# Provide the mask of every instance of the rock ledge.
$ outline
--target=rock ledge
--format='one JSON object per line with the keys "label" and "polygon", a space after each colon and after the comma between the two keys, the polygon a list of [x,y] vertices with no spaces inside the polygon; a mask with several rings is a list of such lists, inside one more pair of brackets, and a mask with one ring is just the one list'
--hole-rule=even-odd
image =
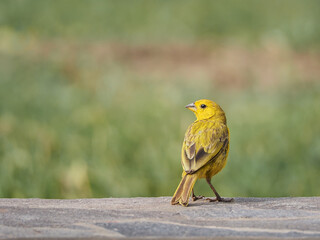
{"label": "rock ledge", "polygon": [[156,198],[118,198],[61,200],[51,199],[0,199],[0,239],[29,239],[40,238],[44,239],[57,238],[64,239],[83,238],[97,239],[138,238],[176,239],[188,237],[192,238],[239,239],[320,239],[320,197],[282,198],[237,198],[231,203],[211,203],[201,200],[191,203],[188,207],[170,206],[170,197],[158,197]]}

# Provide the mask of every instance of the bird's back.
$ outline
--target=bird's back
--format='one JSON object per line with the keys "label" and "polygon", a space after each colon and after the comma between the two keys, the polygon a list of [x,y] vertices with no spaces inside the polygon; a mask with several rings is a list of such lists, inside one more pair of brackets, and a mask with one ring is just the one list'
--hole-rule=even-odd
{"label": "bird's back", "polygon": [[[196,121],[190,125],[186,132],[182,148],[181,154],[182,164],[183,168],[186,173],[194,173],[199,172],[200,175],[210,174],[212,176],[216,174],[218,172],[224,167],[226,158],[228,153],[229,145],[229,131],[225,123],[216,119],[207,119],[205,120]],[[209,168],[214,168],[217,169],[213,171]],[[212,175],[209,170],[214,174]]]}

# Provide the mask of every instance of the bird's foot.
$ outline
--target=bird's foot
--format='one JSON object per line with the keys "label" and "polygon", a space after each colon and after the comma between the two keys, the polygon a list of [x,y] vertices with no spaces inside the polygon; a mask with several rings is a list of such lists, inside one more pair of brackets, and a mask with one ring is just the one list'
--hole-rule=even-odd
{"label": "bird's foot", "polygon": [[222,202],[232,202],[235,200],[232,198],[206,198],[205,200],[209,201],[210,202],[217,202],[215,201]]}
{"label": "bird's foot", "polygon": [[205,200],[210,202],[214,202],[218,201],[217,198],[205,198]]}
{"label": "bird's foot", "polygon": [[197,196],[193,195],[192,198],[193,201],[198,201],[196,200],[202,199],[205,197],[201,195]]}
{"label": "bird's foot", "polygon": [[217,200],[220,202],[232,202],[235,200],[232,198],[221,198]]}

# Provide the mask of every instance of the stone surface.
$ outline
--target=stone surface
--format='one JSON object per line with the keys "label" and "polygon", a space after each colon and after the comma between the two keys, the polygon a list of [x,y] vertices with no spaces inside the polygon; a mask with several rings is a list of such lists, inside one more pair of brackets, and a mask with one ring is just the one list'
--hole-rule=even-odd
{"label": "stone surface", "polygon": [[236,198],[234,202],[228,203],[207,202],[203,200],[191,203],[189,207],[175,206],[170,206],[170,197],[160,197],[156,198],[118,198],[96,199],[57,200],[39,199],[0,199],[0,239],[17,238],[70,238],[111,239],[128,237],[135,238],[191,238],[244,239],[254,239],[258,238],[267,239],[320,239],[320,197],[296,198]]}

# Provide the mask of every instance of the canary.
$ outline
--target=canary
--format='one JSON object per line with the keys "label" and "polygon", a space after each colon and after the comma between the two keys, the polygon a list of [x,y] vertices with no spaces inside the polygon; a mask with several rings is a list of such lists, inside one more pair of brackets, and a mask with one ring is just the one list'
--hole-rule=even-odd
{"label": "canary", "polygon": [[195,113],[197,119],[189,126],[185,134],[181,154],[181,163],[183,168],[182,179],[175,192],[171,201],[171,205],[180,204],[183,206],[188,206],[189,198],[192,191],[192,199],[195,201],[204,197],[202,196],[195,196],[193,189],[195,183],[197,179],[205,178],[210,187],[213,191],[216,197],[215,199],[207,198],[210,201],[216,201],[229,202],[234,200],[232,199],[227,199],[220,197],[220,196],[211,183],[211,178],[223,169],[226,164],[229,148],[229,130],[227,126],[225,113],[219,105],[212,101],[204,99],[202,99],[188,105],[185,107]]}

